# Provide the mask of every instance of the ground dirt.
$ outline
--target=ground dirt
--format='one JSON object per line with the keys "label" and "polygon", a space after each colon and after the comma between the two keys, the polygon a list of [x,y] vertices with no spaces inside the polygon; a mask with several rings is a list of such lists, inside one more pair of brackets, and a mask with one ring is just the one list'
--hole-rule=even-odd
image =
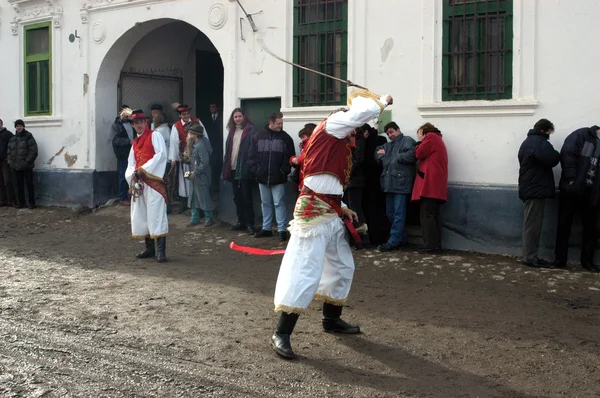
{"label": "ground dirt", "polygon": [[170,216],[171,232],[166,243],[169,262],[161,265],[152,260],[136,260],[134,254],[143,248],[140,241],[131,239],[127,208],[115,207],[89,212],[58,208],[22,209],[0,208],[0,397],[464,397],[600,397],[600,275],[579,270],[540,270],[525,268],[513,258],[453,252],[438,256],[423,256],[411,250],[382,254],[372,250],[356,251],[356,276],[344,315],[348,321],[359,323],[364,333],[353,337],[324,334],[320,327],[320,306],[315,302],[298,323],[292,342],[299,358],[291,362],[276,357],[268,342],[277,319],[271,303],[281,256],[261,257],[230,251],[229,242],[268,248],[284,248],[275,238],[254,239],[243,233],[230,232],[226,226],[187,228],[185,215]]}

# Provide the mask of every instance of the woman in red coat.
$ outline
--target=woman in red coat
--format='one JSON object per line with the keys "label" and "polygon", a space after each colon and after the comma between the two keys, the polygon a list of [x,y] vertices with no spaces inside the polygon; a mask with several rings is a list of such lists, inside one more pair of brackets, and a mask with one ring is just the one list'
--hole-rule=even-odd
{"label": "woman in red coat", "polygon": [[418,142],[415,148],[415,155],[418,161],[418,168],[412,194],[412,201],[420,201],[420,219],[424,245],[419,251],[423,253],[441,253],[441,227],[440,206],[447,201],[448,161],[447,151],[440,132],[433,124],[427,123],[420,127],[417,133]]}

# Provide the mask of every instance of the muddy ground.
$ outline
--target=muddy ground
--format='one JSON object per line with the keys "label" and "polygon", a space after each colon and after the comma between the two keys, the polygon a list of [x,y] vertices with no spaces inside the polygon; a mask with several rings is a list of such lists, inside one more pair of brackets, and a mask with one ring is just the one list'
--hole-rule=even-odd
{"label": "muddy ground", "polygon": [[343,337],[323,333],[320,328],[320,307],[316,302],[298,324],[292,341],[299,358],[293,362],[280,359],[270,349],[269,338],[277,318],[273,312],[272,296],[281,256],[253,257],[230,251],[229,242],[273,248],[284,247],[275,239],[254,239],[244,234],[229,232],[227,226],[186,228],[186,216],[170,216],[171,233],[167,243],[168,264],[133,258],[143,245],[130,237],[127,208],[111,207],[89,214],[58,208],[23,209],[0,208],[0,396],[5,397],[445,397],[600,397],[600,276],[577,270],[536,270],[524,268],[513,258],[453,252],[440,256],[422,256],[411,250],[384,255],[370,249],[356,252],[357,271],[345,315],[349,321],[361,323],[363,335]]}

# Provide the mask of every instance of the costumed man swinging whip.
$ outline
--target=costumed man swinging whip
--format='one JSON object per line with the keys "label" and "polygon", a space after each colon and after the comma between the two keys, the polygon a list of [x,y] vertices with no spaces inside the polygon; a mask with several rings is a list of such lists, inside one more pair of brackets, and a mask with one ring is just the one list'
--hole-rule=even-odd
{"label": "costumed man swinging whip", "polygon": [[323,301],[323,328],[325,332],[348,333],[360,333],[358,325],[351,325],[340,318],[343,306],[347,299],[353,278],[354,264],[351,249],[345,235],[343,216],[358,221],[357,215],[342,202],[342,195],[350,176],[352,160],[349,137],[352,131],[378,116],[385,106],[393,104],[392,96],[380,97],[366,90],[354,90],[348,100],[350,108],[336,111],[317,126],[307,143],[299,165],[304,178],[302,187],[294,209],[294,218],[290,225],[291,238],[284,254],[277,281],[274,299],[275,311],[281,313],[277,328],[271,339],[273,349],[283,358],[294,358],[290,337],[300,314],[307,308],[313,299]]}
{"label": "costumed man swinging whip", "polygon": [[131,207],[131,219],[132,235],[135,239],[144,238],[146,247],[144,251],[137,255],[137,258],[149,258],[155,256],[155,238],[157,241],[158,254],[156,258],[158,262],[166,262],[166,237],[168,233],[168,223],[166,211],[167,203],[167,192],[162,178],[165,172],[167,160],[165,140],[159,132],[153,131],[149,128],[147,118],[141,110],[135,110],[130,117],[136,136],[133,141],[128,160],[128,166],[125,173],[125,177],[129,185],[132,196]]}

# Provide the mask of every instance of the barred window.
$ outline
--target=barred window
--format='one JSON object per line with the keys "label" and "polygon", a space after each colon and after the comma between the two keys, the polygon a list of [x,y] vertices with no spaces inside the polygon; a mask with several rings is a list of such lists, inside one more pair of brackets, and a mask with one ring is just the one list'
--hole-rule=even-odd
{"label": "barred window", "polygon": [[442,76],[443,81],[442,96],[443,101],[478,100],[495,100],[512,98],[512,82],[513,0],[443,0],[443,45]]}
{"label": "barred window", "polygon": [[[294,38],[293,42],[294,62],[333,76],[343,79],[347,79],[347,37],[348,15],[348,0],[295,0],[294,11]],[[341,83],[295,67],[293,73],[293,106],[337,105],[346,103],[347,91],[346,85]]]}

